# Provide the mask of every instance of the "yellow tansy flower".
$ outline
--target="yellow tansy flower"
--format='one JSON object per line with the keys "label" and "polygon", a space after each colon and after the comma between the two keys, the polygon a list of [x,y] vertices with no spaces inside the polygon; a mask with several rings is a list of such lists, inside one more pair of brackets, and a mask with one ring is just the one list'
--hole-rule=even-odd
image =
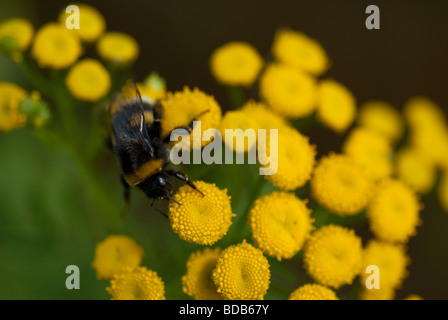
{"label": "yellow tansy flower", "polygon": [[[295,129],[286,127],[278,132],[278,140],[276,146],[271,146],[271,142],[268,137],[266,144],[262,143],[261,145],[267,147],[264,153],[259,153],[260,166],[273,169],[277,167],[277,172],[269,175],[265,175],[265,178],[272,182],[276,186],[284,190],[289,191],[294,190],[304,185],[311,178],[311,174],[314,166],[315,158],[315,146],[310,144],[308,138],[302,135]],[[276,148],[278,151],[277,155],[269,154],[266,150],[270,150],[270,152],[275,152]],[[264,154],[273,158],[269,162],[264,158]]]}
{"label": "yellow tansy flower", "polygon": [[110,88],[111,84],[110,76],[106,68],[97,60],[87,58],[75,64],[70,70],[66,79],[66,84],[72,95],[80,100],[95,102],[107,94]]}
{"label": "yellow tansy flower", "polygon": [[384,287],[380,286],[380,289],[376,289],[372,288],[372,289],[363,288],[360,293],[360,300],[393,300],[395,296],[395,289],[388,287]]}
{"label": "yellow tansy flower", "polygon": [[212,273],[216,266],[219,257],[221,253],[221,249],[219,248],[211,249],[207,248],[202,251],[198,251],[191,254],[187,262],[187,272],[182,278],[183,292],[193,297],[198,300],[219,300],[224,298],[218,293],[212,278]]}
{"label": "yellow tansy flower", "polygon": [[314,79],[310,76],[302,72],[288,66],[279,64],[273,64],[267,67],[261,78],[260,87],[260,94],[266,101],[270,108],[281,115],[290,118],[297,118],[306,116],[310,114],[315,110],[316,94],[316,84]]}
{"label": "yellow tansy flower", "polygon": [[282,29],[276,33],[272,48],[272,52],[276,59],[283,63],[290,65],[290,66],[298,68],[316,75],[323,73],[329,66],[329,62],[326,53],[319,43],[313,39],[308,37],[304,33],[286,29]]}
{"label": "yellow tansy flower", "polygon": [[336,132],[343,132],[351,125],[355,118],[356,112],[356,105],[354,97],[350,91],[343,85],[331,79],[327,79],[320,82],[317,89],[317,115],[319,120],[327,126]]}
{"label": "yellow tansy flower", "polygon": [[409,187],[399,180],[386,180],[379,184],[375,193],[368,207],[367,212],[371,230],[379,239],[390,242],[406,242],[409,237],[416,234],[416,227],[420,224],[419,213],[420,205],[415,193]]}
{"label": "yellow tansy flower", "polygon": [[[226,112],[221,122],[220,130],[225,143],[230,148],[238,152],[246,152],[253,147],[258,147],[257,140],[258,142],[258,130],[262,129],[266,130],[266,139],[269,139],[270,129],[283,130],[284,128],[288,129],[292,128],[288,121],[268,108],[264,103],[263,103],[250,100],[245,103],[241,109]],[[244,132],[235,132],[236,138],[241,139],[245,130],[250,129],[255,130],[255,135],[256,139],[249,141],[249,138],[245,138],[244,148],[240,148],[234,143],[225,140],[225,129],[231,129],[233,130],[240,129]],[[265,142],[259,142],[263,145]]]}
{"label": "yellow tansy flower", "polygon": [[32,46],[32,54],[33,56],[41,67],[47,67],[55,69],[62,69],[67,67],[74,63],[82,53],[81,43],[78,36],[65,27],[57,23],[48,23],[38,30]]}
{"label": "yellow tansy flower", "polygon": [[439,185],[438,190],[439,201],[442,206],[447,213],[448,211],[448,171],[445,171],[442,175],[442,177]]}
{"label": "yellow tansy flower", "polygon": [[142,83],[137,84],[139,90],[142,97],[146,96],[153,100],[160,100],[166,98],[166,84],[165,80],[156,73],[152,72]]}
{"label": "yellow tansy flower", "polygon": [[390,157],[392,153],[392,148],[389,141],[383,136],[366,128],[359,127],[352,130],[346,140],[343,147],[345,153],[354,159],[353,160],[366,170],[366,171],[373,179],[378,180],[386,178],[390,176],[392,172],[393,165]]}
{"label": "yellow tansy flower", "polygon": [[360,109],[358,116],[358,124],[371,130],[380,133],[391,141],[397,141],[402,136],[404,129],[404,124],[399,112],[394,107],[388,103],[383,101],[370,101],[363,104]]}
{"label": "yellow tansy flower", "polygon": [[205,195],[203,196],[197,191],[186,185],[182,186],[175,195],[173,199],[182,204],[182,206],[170,201],[169,208],[170,213],[169,217],[172,229],[178,234],[181,239],[190,242],[194,242],[203,245],[211,245],[223,237],[227,232],[232,222],[231,220],[234,215],[231,208],[230,201],[230,196],[227,195],[227,189],[221,190],[214,184],[210,184],[202,181],[198,181],[193,184]]}
{"label": "yellow tansy flower", "polygon": [[210,60],[210,65],[211,71],[216,80],[222,84],[234,86],[240,85],[247,86],[251,85],[256,79],[263,65],[263,60],[255,48],[249,44],[244,42],[231,42],[216,49],[213,53]]}
{"label": "yellow tansy flower", "polygon": [[120,235],[111,235],[97,245],[94,260],[91,266],[94,268],[99,279],[111,279],[113,275],[121,272],[124,268],[128,267],[132,268],[137,267],[141,263],[143,255],[143,249],[132,239],[126,236]]}
{"label": "yellow tansy flower", "polygon": [[0,82],[0,131],[9,131],[18,128],[23,127],[26,123],[26,116],[20,112],[20,103],[26,98],[27,94],[25,90],[14,84],[5,82]]}
{"label": "yellow tansy flower", "polygon": [[[106,28],[106,24],[104,18],[98,10],[91,6],[86,4],[74,4],[78,6],[80,14],[79,17],[79,29],[70,29],[77,34],[82,41],[87,42],[94,42],[102,35]],[[65,28],[66,24],[66,20],[70,14],[66,12],[65,7],[61,12],[58,20]]]}
{"label": "yellow tansy flower", "polygon": [[[233,111],[228,111],[225,113],[220,125],[220,130],[224,141],[228,148],[240,153],[245,152],[256,146],[257,141],[256,136],[257,124],[255,120],[248,113],[243,110],[237,110]],[[234,141],[227,141],[225,138],[225,130],[228,129],[235,130],[235,136]],[[244,137],[244,132],[248,129],[254,130],[253,140],[250,135],[246,137]],[[236,141],[242,141],[243,136],[244,138],[244,145],[241,146],[237,145]]]}
{"label": "yellow tansy flower", "polygon": [[0,23],[0,51],[9,55],[14,59],[19,60],[21,56],[20,52],[27,50],[31,42],[32,38],[34,34],[34,29],[31,23],[27,20],[20,18],[13,18],[4,21]]}
{"label": "yellow tansy flower", "polygon": [[139,54],[139,47],[137,42],[134,38],[127,34],[120,32],[107,32],[100,38],[97,44],[97,50],[102,59],[113,64],[117,66],[125,66],[136,60]]}
{"label": "yellow tansy flower", "polygon": [[294,291],[289,295],[289,300],[339,300],[339,299],[334,291],[324,286],[317,284],[305,284]]}
{"label": "yellow tansy flower", "polygon": [[425,97],[414,97],[407,102],[404,110],[407,122],[409,123],[410,129],[410,139],[411,145],[415,146],[418,150],[431,160],[441,167],[448,167],[448,128],[444,113],[439,106],[429,99]]}
{"label": "yellow tansy flower", "polygon": [[404,297],[404,300],[425,300],[422,297],[416,294],[412,294],[408,295],[405,299]]}
{"label": "yellow tansy flower", "polygon": [[242,243],[231,246],[224,250],[218,259],[217,265],[213,272],[213,279],[218,291],[225,299],[236,300],[262,300],[268,289],[270,280],[270,273],[268,260],[263,255],[262,251],[249,244],[244,240]]}
{"label": "yellow tansy flower", "polygon": [[221,109],[213,96],[208,95],[196,88],[191,90],[186,86],[183,91],[172,93],[168,92],[167,97],[162,102],[164,112],[164,116],[161,120],[162,132],[162,138],[167,137],[175,128],[188,126],[193,120],[197,120],[201,121],[201,132],[193,135],[191,135],[191,144],[196,145],[192,138],[197,139],[197,143],[203,146],[207,144],[207,141],[201,141],[203,132],[211,128],[218,129],[221,121]]}
{"label": "yellow tansy flower", "polygon": [[273,129],[281,130],[284,128],[291,128],[291,124],[285,119],[267,107],[264,103],[250,100],[243,105],[241,109],[245,112],[255,121],[256,125],[255,129],[266,129],[266,136],[269,136],[270,131],[268,130]]}
{"label": "yellow tansy flower", "polygon": [[429,192],[434,185],[436,180],[437,171],[433,162],[415,148],[410,147],[399,151],[396,158],[396,171],[399,178],[417,192],[423,194]]}
{"label": "yellow tansy flower", "polygon": [[448,127],[435,124],[431,127],[420,128],[416,128],[411,130],[409,140],[410,140],[410,144],[426,157],[432,161],[438,166],[442,168],[448,168]]}
{"label": "yellow tansy flower", "polygon": [[342,286],[347,284],[351,284],[356,276],[360,274],[362,265],[362,246],[361,239],[355,234],[353,230],[334,225],[327,225],[314,232],[304,247],[304,266],[310,276],[317,282],[323,285],[337,289]]}
{"label": "yellow tansy flower", "polygon": [[[406,267],[409,262],[409,259],[405,253],[404,248],[400,245],[396,245],[375,240],[369,242],[364,250],[363,259],[363,270],[366,270],[367,266],[374,265],[378,267],[379,269],[380,288],[392,288],[396,289],[401,287],[402,282],[407,275]],[[364,285],[367,279],[370,275],[364,272],[361,272],[361,280]],[[368,289],[372,291],[376,289]]]}
{"label": "yellow tansy flower", "polygon": [[428,98],[424,97],[412,97],[406,104],[404,108],[404,113],[407,121],[412,130],[425,129],[430,129],[436,126],[446,126],[446,119],[444,113],[440,107]]}
{"label": "yellow tansy flower", "polygon": [[144,267],[137,267],[135,268],[127,268],[120,273],[114,275],[113,279],[110,282],[110,287],[105,288],[112,296],[112,300],[165,300],[165,289],[163,281],[157,274],[157,273]]}
{"label": "yellow tansy flower", "polygon": [[306,202],[299,199],[291,193],[277,191],[256,200],[253,204],[249,214],[249,221],[253,238],[255,243],[265,254],[275,257],[279,260],[292,258],[302,247],[306,239],[309,235],[312,229],[312,220],[310,217],[310,211],[306,206]]}
{"label": "yellow tansy flower", "polygon": [[373,182],[363,169],[358,166],[350,157],[343,155],[330,154],[330,155],[321,159],[314,171],[311,183],[311,188],[313,196],[317,201],[336,214],[343,216],[355,214],[361,211],[368,205],[373,193]]}

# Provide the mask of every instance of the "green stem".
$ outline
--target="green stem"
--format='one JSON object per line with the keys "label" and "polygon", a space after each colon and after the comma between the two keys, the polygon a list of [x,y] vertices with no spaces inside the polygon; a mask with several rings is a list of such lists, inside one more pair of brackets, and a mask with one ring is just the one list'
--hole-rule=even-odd
{"label": "green stem", "polygon": [[300,131],[308,128],[314,125],[318,122],[317,119],[316,113],[315,112],[310,115],[302,118],[297,119],[292,121],[293,126]]}
{"label": "green stem", "polygon": [[92,159],[101,149],[105,143],[105,138],[101,131],[100,126],[99,114],[98,113],[100,106],[96,105],[92,106],[90,115],[89,126],[89,131],[85,143],[85,153],[87,159]]}
{"label": "green stem", "polygon": [[[254,183],[253,188],[250,193],[241,194],[243,195],[239,199],[239,201],[247,201],[235,219],[232,227],[229,231],[229,234],[225,238],[224,244],[228,245],[247,238],[250,233],[250,228],[247,222],[249,212],[253,202],[257,199],[264,189],[264,187],[266,184],[266,179],[257,173],[256,182]],[[245,171],[254,174],[254,170],[250,171],[249,165],[238,165]]]}
{"label": "green stem", "polygon": [[52,89],[52,96],[55,106],[57,110],[63,133],[66,139],[72,143],[77,150],[81,150],[82,147],[80,131],[80,127],[78,121],[75,111],[75,101],[70,95],[65,86],[63,77],[59,71],[53,70],[51,79]]}
{"label": "green stem", "polygon": [[31,62],[29,58],[24,57],[24,58],[19,64],[19,65],[33,86],[35,87],[46,96],[50,96],[50,90],[49,81],[33,67]]}
{"label": "green stem", "polygon": [[101,178],[91,169],[86,161],[78,152],[74,147],[63,140],[53,131],[40,129],[34,132],[37,137],[45,143],[52,147],[56,146],[65,148],[67,150],[74,160],[81,173],[82,178],[84,181],[87,192],[92,198],[93,201],[97,204],[100,214],[107,225],[111,232],[118,232],[123,229],[119,223],[119,204],[115,203],[116,196],[108,193],[108,187],[105,183],[101,183]]}
{"label": "green stem", "polygon": [[318,205],[312,209],[312,216],[315,220],[314,227],[319,228],[324,225],[332,224],[336,224],[341,225],[348,227],[352,227],[357,224],[361,222],[366,222],[366,212],[364,211],[358,213],[354,215],[348,216],[339,216],[331,212],[327,209]]}
{"label": "green stem", "polygon": [[226,86],[228,96],[233,109],[237,109],[241,107],[244,104],[245,100],[245,95],[242,87],[240,86],[228,86],[227,88]]}
{"label": "green stem", "polygon": [[33,67],[29,59],[24,58],[20,64],[21,67],[33,86],[35,87],[45,95],[53,99],[61,124],[64,139],[59,138],[55,132],[51,131],[43,131],[35,132],[37,136],[46,143],[53,145],[56,143],[65,147],[71,154],[81,172],[83,180],[85,181],[88,192],[94,199],[99,208],[100,213],[108,225],[115,231],[119,231],[118,219],[113,216],[114,212],[119,212],[113,202],[116,197],[106,193],[107,187],[100,183],[100,179],[89,167],[87,162],[82,156],[82,146],[80,136],[80,129],[75,112],[75,101],[70,95],[65,87],[63,75],[58,71],[53,70],[52,73],[51,81],[48,80]]}
{"label": "green stem", "polygon": [[118,210],[119,206],[115,201],[117,197],[107,192],[108,188],[105,184],[100,182],[101,178],[91,170],[89,166],[80,155],[74,152],[72,154],[85,182],[88,192],[98,206],[101,215],[108,225],[112,232],[119,232],[123,229],[119,222],[119,214],[121,210]]}

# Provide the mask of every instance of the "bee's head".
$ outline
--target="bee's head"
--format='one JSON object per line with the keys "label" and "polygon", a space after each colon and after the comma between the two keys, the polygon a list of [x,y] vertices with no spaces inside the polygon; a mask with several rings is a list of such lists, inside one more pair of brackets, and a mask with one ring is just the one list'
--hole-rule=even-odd
{"label": "bee's head", "polygon": [[172,187],[168,180],[168,176],[162,171],[153,175],[149,178],[138,185],[139,188],[142,189],[149,198],[155,198],[159,199],[170,198],[173,192]]}

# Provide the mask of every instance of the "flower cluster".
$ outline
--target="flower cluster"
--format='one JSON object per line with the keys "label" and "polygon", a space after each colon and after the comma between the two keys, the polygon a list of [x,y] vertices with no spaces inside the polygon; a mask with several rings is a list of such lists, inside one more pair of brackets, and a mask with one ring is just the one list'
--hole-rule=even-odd
{"label": "flower cluster", "polygon": [[123,235],[110,235],[96,246],[94,259],[92,265],[99,279],[110,280],[110,286],[106,289],[111,295],[113,300],[165,300],[165,288],[162,279],[158,276],[156,272],[140,266],[143,255],[143,249],[132,239]]}
{"label": "flower cluster", "polygon": [[[246,157],[254,150],[259,160],[256,165],[200,166],[200,172],[191,165],[184,168],[194,178],[193,185],[178,186],[168,200],[168,221],[177,242],[188,242],[189,255],[174,280],[187,296],[197,299],[260,299],[278,297],[300,300],[345,299],[345,292],[338,289],[350,286],[357,299],[392,299],[408,274],[409,258],[406,245],[422,223],[420,199],[437,187],[441,204],[448,212],[448,127],[443,112],[434,102],[424,97],[411,98],[404,107],[404,116],[393,106],[383,100],[367,101],[358,108],[355,96],[346,85],[324,76],[331,63],[322,45],[304,33],[283,28],[275,34],[271,50],[272,58],[268,59],[248,42],[232,42],[224,44],[211,53],[209,64],[211,73],[218,83],[228,89],[230,103],[226,104],[198,88],[186,86],[180,91],[167,91],[166,81],[154,72],[136,84],[144,102],[159,102],[162,109],[160,122],[161,140],[168,141],[173,130],[181,128],[192,134],[188,140],[193,149],[206,149],[214,139],[200,139],[208,129],[215,129],[224,134],[227,129],[239,130],[234,139],[244,138],[246,129],[256,130],[255,140],[245,139],[243,146],[224,139],[221,146]],[[138,58],[140,50],[137,41],[127,33],[107,31],[107,20],[90,5],[80,5],[82,29],[65,28],[67,14],[63,10],[57,20],[35,29],[30,22],[18,17],[0,22],[0,52],[19,64],[36,90],[29,93],[13,83],[0,83],[0,131],[8,131],[30,125],[46,139],[59,137],[78,160],[90,163],[100,148],[95,143],[95,134],[107,125],[107,104],[113,113],[117,105],[112,90],[123,88],[124,96],[128,89],[126,72]],[[108,290],[113,299],[165,299],[165,285],[157,273],[142,266],[143,248],[127,236],[111,235],[97,245],[92,265],[99,279],[111,281]],[[301,265],[313,283],[300,283],[295,290],[276,296],[270,285],[279,279],[285,267],[293,267],[297,282],[304,279],[296,265]],[[317,123],[341,140],[341,148],[323,152],[315,143],[314,133],[303,128]],[[381,274],[381,289],[367,289],[365,269],[371,265],[379,266]],[[84,139],[78,111],[88,104],[93,108],[89,139]],[[367,223],[373,237],[360,233],[356,227],[359,222]],[[271,168],[272,163],[276,169],[263,177],[253,170]],[[201,131],[196,133],[196,121],[200,121]],[[51,119],[58,125],[44,127]],[[356,281],[360,281],[362,290],[356,290]]]}

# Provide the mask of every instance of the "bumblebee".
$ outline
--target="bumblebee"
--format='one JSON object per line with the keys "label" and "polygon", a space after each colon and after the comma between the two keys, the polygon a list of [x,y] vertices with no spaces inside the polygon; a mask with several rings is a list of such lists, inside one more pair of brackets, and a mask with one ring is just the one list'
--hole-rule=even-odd
{"label": "bumblebee", "polygon": [[[142,190],[149,198],[153,199],[151,206],[157,211],[165,216],[167,215],[153,206],[156,199],[167,199],[182,205],[172,198],[173,190],[170,177],[176,178],[185,183],[195,190],[203,195],[187,177],[184,173],[174,170],[170,166],[168,143],[170,135],[163,140],[161,136],[161,118],[163,114],[163,108],[159,101],[153,101],[147,98],[143,100],[135,83],[131,82],[126,85],[121,92],[116,94],[109,108],[110,119],[112,128],[111,145],[121,168],[121,180],[124,187],[124,194],[127,207],[130,203],[130,187],[134,186]],[[181,127],[191,132],[190,123],[188,127]]]}

